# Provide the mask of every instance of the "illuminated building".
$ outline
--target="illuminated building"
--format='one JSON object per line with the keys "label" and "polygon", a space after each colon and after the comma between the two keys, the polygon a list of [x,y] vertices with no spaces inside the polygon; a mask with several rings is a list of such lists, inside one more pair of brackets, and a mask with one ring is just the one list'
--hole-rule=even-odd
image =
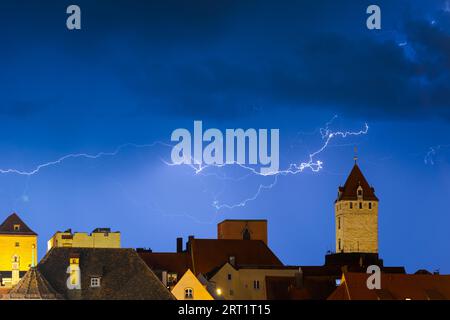
{"label": "illuminated building", "polygon": [[54,247],[100,248],[121,248],[121,236],[120,232],[111,232],[111,228],[97,228],[90,234],[83,232],[78,232],[72,233],[71,229],[64,232],[56,232],[53,236],[47,243],[47,251]]}
{"label": "illuminated building", "polygon": [[18,283],[20,279],[29,269],[37,264],[37,234],[24,223],[16,213],[13,213],[5,219],[5,220],[0,226],[0,266],[1,284],[4,286],[9,287]]}
{"label": "illuminated building", "polygon": [[194,275],[189,268],[185,273],[179,280],[176,284],[171,291],[177,300],[213,300],[213,296],[207,291],[206,286],[201,283],[198,278]]}
{"label": "illuminated building", "polygon": [[378,198],[376,197],[374,188],[368,183],[355,161],[354,166],[343,187],[338,187],[338,194],[335,205],[336,253],[378,253]]}

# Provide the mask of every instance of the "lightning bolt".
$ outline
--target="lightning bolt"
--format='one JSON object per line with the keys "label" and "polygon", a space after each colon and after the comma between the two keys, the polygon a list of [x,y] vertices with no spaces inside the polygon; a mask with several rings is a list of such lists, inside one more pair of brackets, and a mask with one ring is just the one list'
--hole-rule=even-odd
{"label": "lightning bolt", "polygon": [[190,167],[196,175],[201,175],[206,176],[213,175],[220,179],[232,179],[220,176],[215,173],[206,173],[207,168],[221,168],[229,166],[237,166],[247,171],[246,175],[235,180],[243,180],[251,176],[261,176],[265,177],[270,176],[274,177],[271,183],[267,184],[260,184],[256,191],[252,196],[234,204],[221,204],[216,198],[212,204],[216,211],[223,209],[234,209],[240,207],[245,207],[248,203],[257,199],[264,190],[270,190],[277,184],[279,176],[296,175],[301,173],[308,169],[313,172],[316,173],[323,169],[323,161],[316,158],[327,149],[333,139],[340,138],[346,138],[350,136],[356,136],[368,134],[369,127],[366,122],[360,131],[333,131],[329,128],[337,117],[336,114],[330,121],[326,123],[325,127],[319,129],[320,134],[323,142],[320,148],[309,154],[306,161],[298,163],[292,163],[284,169],[266,173],[262,173],[253,167],[247,166],[236,161],[222,164],[203,164],[191,158],[191,164],[182,163],[164,162],[169,166],[177,166],[181,165]]}
{"label": "lightning bolt", "polygon": [[443,149],[449,148],[450,146],[450,144],[445,144],[447,145],[439,145],[430,147],[424,159],[424,162],[427,166],[428,164],[433,166],[435,164],[435,160],[434,159],[438,152],[439,152]]}
{"label": "lightning bolt", "polygon": [[[335,115],[330,121],[326,123],[324,128],[320,128],[314,132],[319,132],[323,142],[318,149],[307,156],[307,160],[302,162],[289,164],[285,169],[267,173],[262,173],[257,169],[235,161],[231,163],[206,165],[194,160],[193,164],[175,163],[165,161],[161,159],[167,166],[177,166],[181,165],[190,167],[193,171],[195,175],[204,176],[214,176],[221,180],[242,181],[253,176],[259,176],[265,178],[271,178],[270,182],[266,184],[260,184],[252,196],[233,204],[220,203],[215,195],[212,204],[216,214],[223,209],[231,210],[240,207],[245,207],[248,203],[256,200],[264,191],[272,189],[277,183],[280,176],[295,175],[299,174],[307,170],[316,173],[323,169],[323,161],[317,157],[328,148],[332,140],[339,138],[345,139],[350,136],[356,136],[368,134],[369,127],[366,122],[360,131],[334,131],[329,128],[337,117]],[[149,148],[158,145],[172,148],[175,146],[161,141],[157,141],[150,144],[143,144],[127,143],[119,146],[110,152],[99,152],[94,154],[84,153],[73,153],[65,155],[55,160],[40,164],[30,170],[20,170],[12,168],[6,169],[0,169],[0,174],[14,174],[31,177],[38,174],[43,170],[53,166],[59,165],[68,160],[81,158],[90,159],[98,159],[104,157],[113,157],[117,155],[126,148]],[[229,177],[225,174],[221,175],[213,172],[207,172],[207,168],[223,168],[228,166],[235,166],[244,169],[248,173],[237,178]],[[181,213],[180,215],[193,218],[186,213]]]}
{"label": "lightning bolt", "polygon": [[110,157],[118,155],[123,149],[128,147],[141,148],[148,148],[153,147],[157,145],[168,146],[172,147],[172,145],[159,141],[149,144],[140,144],[128,143],[118,146],[114,151],[110,152],[99,152],[95,154],[82,153],[78,153],[68,154],[61,157],[56,160],[41,164],[37,166],[33,169],[28,171],[24,171],[16,169],[0,169],[0,174],[14,174],[26,176],[32,176],[37,174],[44,169],[53,166],[60,164],[69,159],[83,158],[90,159],[96,159],[104,157]]}

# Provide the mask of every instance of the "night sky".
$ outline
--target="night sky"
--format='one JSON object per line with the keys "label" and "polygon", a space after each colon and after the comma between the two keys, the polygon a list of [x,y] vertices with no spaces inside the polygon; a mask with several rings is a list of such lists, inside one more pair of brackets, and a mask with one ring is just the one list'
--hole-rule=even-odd
{"label": "night sky", "polygon": [[[322,265],[327,250],[334,250],[334,204],[338,186],[343,184],[353,165],[354,147],[358,150],[358,163],[380,200],[379,223],[379,248],[386,265],[404,265],[409,273],[421,268],[450,274],[450,4],[443,1],[232,1],[30,1],[0,1],[0,168],[30,172],[40,165],[57,160],[68,154],[115,153],[94,158],[74,157],[41,168],[36,174],[0,173],[0,218],[16,211],[39,236],[40,258],[46,252],[46,241],[58,230],[91,231],[97,227],[109,227],[122,232],[123,247],[149,247],[156,251],[174,251],[176,236],[216,237],[216,224],[224,219],[269,219],[269,246],[285,264]],[[202,120],[205,128],[280,128],[280,171],[291,164],[308,161],[308,155],[320,149],[324,143],[320,130],[332,119],[330,130],[358,131],[369,125],[368,134],[335,139],[314,159],[323,161],[323,169],[318,172],[307,170],[299,174],[261,177],[235,166],[216,168],[197,174],[188,166],[168,166],[171,148],[163,145],[117,147],[129,143],[148,145],[158,140],[169,144],[171,132],[177,128],[193,129],[193,120]],[[66,28],[66,6],[75,3],[82,8],[82,30],[70,31]],[[382,29],[371,31],[366,28],[366,7],[377,3],[382,9]],[[217,210],[213,204],[232,206]]]}

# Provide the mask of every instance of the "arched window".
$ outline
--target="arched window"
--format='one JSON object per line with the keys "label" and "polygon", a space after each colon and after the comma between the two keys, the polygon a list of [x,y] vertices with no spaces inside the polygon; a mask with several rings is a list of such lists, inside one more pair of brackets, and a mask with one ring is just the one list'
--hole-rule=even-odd
{"label": "arched window", "polygon": [[357,190],[357,197],[360,201],[363,197],[363,189],[360,185]]}
{"label": "arched window", "polygon": [[249,231],[246,227],[243,233],[243,240],[250,240],[251,238],[251,236]]}
{"label": "arched window", "polygon": [[185,299],[193,299],[193,289],[191,288],[185,288],[184,293],[185,291]]}

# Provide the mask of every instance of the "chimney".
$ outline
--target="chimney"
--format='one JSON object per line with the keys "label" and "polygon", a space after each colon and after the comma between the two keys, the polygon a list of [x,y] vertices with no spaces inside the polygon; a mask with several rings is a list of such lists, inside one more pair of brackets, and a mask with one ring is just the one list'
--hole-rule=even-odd
{"label": "chimney", "polygon": [[303,272],[300,266],[298,272],[295,273],[295,284],[296,288],[303,288],[304,279],[303,278]]}
{"label": "chimney", "polygon": [[186,244],[186,249],[190,254],[191,250],[191,242],[193,241],[194,237],[193,235],[189,235],[188,237],[187,246]]}
{"label": "chimney", "polygon": [[183,238],[179,237],[176,240],[176,251],[177,253],[181,253],[183,250]]}

